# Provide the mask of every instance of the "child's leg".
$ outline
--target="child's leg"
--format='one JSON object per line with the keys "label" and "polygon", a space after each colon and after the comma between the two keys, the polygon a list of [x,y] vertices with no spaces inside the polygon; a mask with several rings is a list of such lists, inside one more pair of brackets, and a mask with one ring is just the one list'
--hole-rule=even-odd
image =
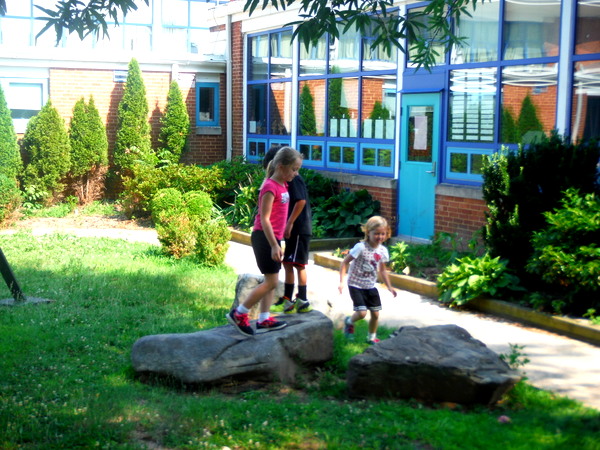
{"label": "child's leg", "polygon": [[298,295],[302,300],[307,300],[307,291],[306,293],[307,285],[307,272],[305,266],[301,265],[296,265],[296,269],[298,284]]}
{"label": "child's leg", "polygon": [[[266,311],[268,311],[272,302],[273,298],[273,294],[278,282],[278,273],[272,274],[264,274],[264,281],[254,288],[250,293],[242,305],[249,310],[257,303],[266,296],[270,296],[268,299],[268,306]],[[261,303],[261,312],[264,306]],[[267,303],[265,299],[265,303]]]}
{"label": "child's leg", "polygon": [[357,311],[354,311],[353,315],[351,317],[351,321],[354,323],[365,318],[367,313],[367,311],[365,310],[361,310]]}
{"label": "child's leg", "polygon": [[375,335],[376,333],[378,328],[379,312],[378,310],[371,310],[370,313],[370,317],[368,329],[371,335]]}

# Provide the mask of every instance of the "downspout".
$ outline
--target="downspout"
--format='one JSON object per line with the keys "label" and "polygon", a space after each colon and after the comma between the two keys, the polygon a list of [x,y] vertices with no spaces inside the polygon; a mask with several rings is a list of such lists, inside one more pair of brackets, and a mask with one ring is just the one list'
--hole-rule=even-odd
{"label": "downspout", "polygon": [[231,14],[227,14],[226,31],[227,52],[226,63],[226,119],[227,123],[226,128],[226,160],[231,162],[233,151],[233,131],[232,90],[232,48],[231,25]]}

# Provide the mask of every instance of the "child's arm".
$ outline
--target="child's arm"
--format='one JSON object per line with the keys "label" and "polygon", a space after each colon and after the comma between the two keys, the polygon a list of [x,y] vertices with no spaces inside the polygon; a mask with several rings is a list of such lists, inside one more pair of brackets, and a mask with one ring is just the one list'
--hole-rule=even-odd
{"label": "child's arm", "polygon": [[392,293],[393,297],[397,297],[397,293],[390,281],[389,275],[387,269],[387,267],[385,263],[381,262],[379,265],[379,271],[381,279],[383,280],[386,286],[391,293]]}
{"label": "child's arm", "polygon": [[355,259],[352,255],[348,254],[343,260],[340,265],[340,282],[338,288],[339,292],[342,293],[343,291],[344,283],[344,279],[349,265],[351,261]]}
{"label": "child's arm", "polygon": [[271,247],[271,256],[274,261],[281,262],[283,258],[283,252],[275,236],[270,219],[275,195],[271,192],[266,192],[262,197],[260,210],[261,222],[262,228]]}
{"label": "child's arm", "polygon": [[295,203],[286,225],[285,234],[286,239],[290,237],[292,229],[296,220],[304,208],[306,204],[306,200],[299,200]]}

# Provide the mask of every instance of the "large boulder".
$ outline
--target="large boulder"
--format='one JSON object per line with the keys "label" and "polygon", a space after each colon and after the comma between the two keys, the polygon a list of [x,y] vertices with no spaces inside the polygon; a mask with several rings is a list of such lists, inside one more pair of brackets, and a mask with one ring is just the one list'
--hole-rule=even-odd
{"label": "large boulder", "polygon": [[333,322],[318,310],[307,313],[289,315],[279,318],[289,323],[286,328],[245,338],[230,325],[221,326],[213,329],[184,334],[169,334],[145,336],[136,341],[133,347],[131,356],[134,369],[139,374],[150,374],[176,378],[184,383],[197,384],[219,384],[233,380],[276,381],[294,383],[298,374],[305,368],[323,364],[333,357]]}
{"label": "large boulder", "polygon": [[449,402],[463,404],[494,404],[520,380],[521,376],[513,370],[494,352],[481,342],[475,339],[464,329],[455,325],[439,325],[421,328],[409,326],[400,328],[391,338],[384,340],[351,359],[347,373],[347,383],[350,396],[356,398],[376,397],[414,399],[426,402],[437,403]]}

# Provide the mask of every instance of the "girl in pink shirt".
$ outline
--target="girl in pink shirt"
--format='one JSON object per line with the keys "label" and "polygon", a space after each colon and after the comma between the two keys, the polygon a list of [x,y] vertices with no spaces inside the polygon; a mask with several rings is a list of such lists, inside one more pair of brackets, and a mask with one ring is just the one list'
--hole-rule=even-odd
{"label": "girl in pink shirt", "polygon": [[282,147],[267,167],[267,176],[260,189],[258,205],[259,211],[255,219],[251,240],[258,267],[264,276],[264,281],[255,288],[251,292],[244,302],[227,314],[228,321],[242,334],[248,336],[255,334],[249,322],[248,312],[260,300],[260,312],[256,328],[256,334],[280,329],[285,327],[287,323],[273,319],[270,315],[270,309],[278,282],[278,277],[283,257],[283,251],[280,244],[283,239],[287,220],[289,200],[289,194],[287,190],[287,183],[297,176],[302,163],[302,157],[299,152],[289,147]]}

